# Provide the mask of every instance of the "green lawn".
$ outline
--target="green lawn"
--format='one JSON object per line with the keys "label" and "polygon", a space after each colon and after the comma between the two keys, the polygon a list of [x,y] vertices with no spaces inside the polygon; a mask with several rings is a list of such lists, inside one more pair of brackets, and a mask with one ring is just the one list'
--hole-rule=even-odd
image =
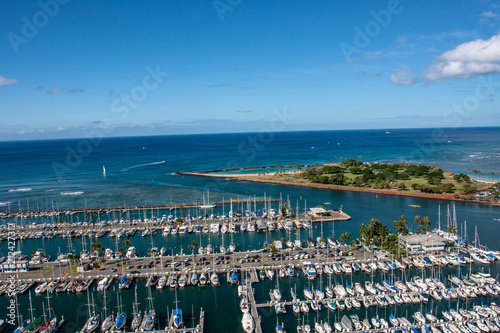
{"label": "green lawn", "polygon": [[[391,190],[398,190],[397,187],[399,183],[404,183],[407,188],[404,192],[415,193],[417,194],[422,192],[418,190],[414,190],[410,187],[414,184],[421,185],[438,186],[436,185],[429,185],[428,180],[423,177],[410,177],[410,179],[404,180],[398,180],[394,181],[391,185]],[[255,178],[260,178],[264,180],[271,180],[286,181],[298,183],[303,184],[317,184],[313,183],[307,179],[301,178],[300,173],[295,175],[285,174],[281,174],[264,177],[262,178],[258,176]],[[464,182],[458,182],[454,180],[451,176],[445,176],[445,178],[440,180],[442,184],[449,183],[455,185],[455,193],[460,193],[459,189],[466,183]],[[361,175],[357,174],[353,174],[347,171],[342,174],[349,180],[347,181],[351,182],[357,177]],[[333,176],[333,174],[323,174],[328,177]],[[349,184],[348,186],[354,186]],[[370,187],[368,184],[366,187]],[[474,183],[473,185],[477,187]]]}
{"label": "green lawn", "polygon": [[48,267],[46,267],[42,269],[35,270],[35,271],[44,273],[45,274],[49,273],[52,269],[52,267],[50,266]]}
{"label": "green lawn", "polygon": [[69,267],[65,272],[66,274],[71,273],[76,273],[77,271],[77,265],[73,265]]}

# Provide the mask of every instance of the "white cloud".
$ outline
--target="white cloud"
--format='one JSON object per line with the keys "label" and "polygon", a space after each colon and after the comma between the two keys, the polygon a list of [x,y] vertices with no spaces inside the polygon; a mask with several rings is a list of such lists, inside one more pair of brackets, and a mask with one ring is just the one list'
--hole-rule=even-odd
{"label": "white cloud", "polygon": [[15,84],[16,84],[19,82],[15,79],[10,79],[3,77],[5,76],[0,76],[0,86],[5,86]]}
{"label": "white cloud", "polygon": [[429,81],[435,81],[463,79],[476,75],[494,73],[500,72],[500,35],[496,35],[487,40],[479,39],[459,45],[454,49],[448,51],[437,57],[437,63],[426,70],[426,79]]}
{"label": "white cloud", "polygon": [[408,67],[404,66],[400,68],[395,70],[395,74],[390,75],[390,82],[397,85],[404,85],[408,86],[414,84],[414,80],[412,77],[412,69]]}
{"label": "white cloud", "polygon": [[421,39],[431,39],[440,40],[450,38],[466,39],[474,37],[474,36],[478,34],[474,31],[462,30],[457,30],[453,31],[436,33],[432,35],[418,35],[417,37]]}
{"label": "white cloud", "polygon": [[484,11],[482,14],[483,17],[490,18],[496,18],[500,16],[498,14],[491,11]]}
{"label": "white cloud", "polygon": [[48,89],[47,94],[51,95],[55,95],[60,93],[60,90],[55,88],[53,88],[49,90]]}

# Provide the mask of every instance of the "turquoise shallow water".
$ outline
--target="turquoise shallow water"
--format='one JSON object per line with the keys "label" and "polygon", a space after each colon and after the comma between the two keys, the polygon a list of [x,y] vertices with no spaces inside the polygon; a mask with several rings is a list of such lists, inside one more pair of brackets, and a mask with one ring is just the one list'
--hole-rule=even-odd
{"label": "turquoise shallow water", "polygon": [[[347,131],[275,133],[271,142],[250,148],[247,144],[254,134],[239,134],[105,139],[78,162],[58,173],[53,165],[67,165],[68,147],[76,149],[81,140],[73,140],[0,143],[0,209],[70,207],[129,205],[202,201],[203,194],[209,188],[211,201],[253,197],[289,198],[293,206],[299,205],[300,209],[330,202],[329,208],[341,208],[353,218],[348,222],[335,222],[336,236],[348,230],[354,238],[358,233],[359,225],[375,217],[388,226],[402,214],[411,219],[416,215],[429,216],[433,222],[433,227],[437,226],[439,204],[442,212],[441,220],[445,221],[446,206],[449,202],[362,193],[344,192],[242,182],[238,181],[222,182],[202,177],[185,177],[173,175],[175,171],[191,171],[264,165],[328,162],[339,157],[361,157],[365,161],[384,160],[406,160],[437,163],[451,171],[466,172],[471,168],[490,172],[500,170],[500,130],[496,128],[445,130],[446,138],[443,142],[432,141],[432,130],[391,130],[391,134],[381,131]],[[242,332],[236,289],[226,284],[223,276],[221,288],[202,289],[189,287],[179,291],[178,296],[187,320],[192,315],[191,304],[198,318],[200,305],[206,310],[206,332]],[[472,240],[476,225],[482,243],[495,250],[500,250],[500,242],[498,237],[500,209],[471,203],[456,203],[457,220],[462,226],[466,220],[468,235]],[[86,319],[87,295],[53,295],[52,304],[57,314],[63,315],[70,323],[65,332],[75,332],[74,327],[81,327]],[[181,247],[186,251],[189,243],[196,238],[202,245],[208,243],[208,236],[182,235],[167,238],[157,234],[154,238],[155,245],[178,253]],[[19,242],[20,249],[26,254],[43,247],[49,255],[54,256],[68,247],[68,241],[56,238],[51,240],[27,240]],[[265,241],[289,236],[283,232],[235,235],[234,240],[240,249],[256,248]],[[173,307],[174,293],[170,288],[160,291],[153,290],[154,304],[164,325],[167,315],[167,307]],[[285,279],[279,283],[288,299],[289,289],[296,286],[299,296],[306,282],[303,277],[299,279]],[[278,317],[268,310],[261,310],[264,332],[273,332]],[[257,302],[268,301],[268,291],[275,283],[267,280],[256,285]],[[399,315],[415,312],[418,306],[378,309],[378,314],[388,317],[390,313],[397,311]],[[137,234],[130,241],[143,253],[149,248],[151,239]],[[287,314],[278,318],[292,332],[298,320],[290,308]],[[127,312],[131,313],[134,291],[119,291]],[[328,311],[324,310],[317,317],[311,313],[304,319],[310,323],[328,318]],[[27,294],[19,297],[20,311],[26,316],[29,302]],[[453,306],[453,302],[446,304],[431,300],[424,310]],[[41,313],[44,296],[32,296],[36,313]],[[144,280],[139,283],[141,309],[146,310]],[[116,312],[116,292],[109,290],[109,309]],[[102,310],[102,294],[93,293],[98,311]],[[324,235],[330,235],[333,230],[333,223],[324,223]],[[115,248],[114,241],[105,237],[100,240],[106,247]],[[360,317],[371,316],[376,310],[357,310]],[[7,305],[8,299],[0,296],[0,316]],[[72,240],[76,251],[82,250],[82,240]],[[5,242],[0,244],[0,251],[4,256],[8,250]],[[211,242],[217,246],[222,242],[221,238],[212,236]],[[498,264],[489,267],[494,277],[498,272]],[[314,238],[320,235],[320,226],[315,225]],[[83,216],[73,215],[72,220],[83,220]],[[331,322],[339,314],[329,313]],[[101,172],[104,164],[107,171],[106,178]],[[422,208],[411,208],[410,204],[419,204]],[[353,279],[365,279],[366,275],[358,275]],[[301,239],[307,238],[307,232],[302,231]],[[102,215],[102,219],[118,217]],[[29,219],[18,223],[36,222]],[[225,244],[229,243],[230,237],[226,235]],[[163,211],[152,213],[161,216]]]}

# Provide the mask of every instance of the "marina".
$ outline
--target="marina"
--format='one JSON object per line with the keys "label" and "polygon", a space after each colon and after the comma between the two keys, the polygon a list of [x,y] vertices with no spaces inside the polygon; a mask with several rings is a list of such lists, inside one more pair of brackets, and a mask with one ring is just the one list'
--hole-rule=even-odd
{"label": "marina", "polygon": [[[394,260],[386,258],[381,261],[373,252],[346,247],[337,243],[330,249],[328,245],[295,249],[291,248],[276,258],[266,251],[245,251],[232,254],[226,264],[211,262],[202,269],[172,265],[174,257],[166,255],[159,258],[168,265],[153,266],[141,272],[130,273],[133,267],[122,268],[122,272],[112,275],[102,275],[100,271],[88,271],[83,279],[79,273],[49,278],[26,278],[34,272],[19,273],[19,286],[29,284],[24,293],[35,287],[39,293],[55,293],[60,289],[64,293],[84,293],[88,290],[100,290],[105,293],[115,281],[121,285],[125,276],[129,278],[126,290],[134,280],[147,282],[145,288],[151,290],[151,276],[161,279],[164,275],[170,289],[185,288],[192,284],[192,276],[215,273],[224,279],[229,286],[234,285],[231,275],[236,274],[236,285],[246,287],[242,294],[248,301],[255,332],[262,332],[262,316],[259,311],[272,311],[279,315],[287,312],[308,315],[310,311],[318,314],[325,310],[331,315],[350,313],[350,309],[385,309],[404,304],[424,306],[447,299],[462,304],[481,304],[484,297],[488,300],[495,300],[500,292],[500,286],[497,279],[486,273],[473,273],[472,268],[485,263],[471,259],[467,254],[478,252],[478,248],[467,246],[457,252],[443,253],[439,256],[413,255]],[[300,300],[300,291],[291,289],[291,298],[276,298],[274,292],[270,292],[265,303],[256,299],[255,285],[276,281],[296,281],[320,283],[309,289],[316,291],[310,297],[306,292],[308,288],[304,287],[304,300]],[[443,321],[427,323],[429,329],[440,328],[445,332],[450,325],[466,325],[474,321],[474,314],[469,318],[463,314],[460,320],[443,317]],[[415,313],[415,324],[400,319],[393,329],[420,327],[427,322]],[[205,313],[200,309],[200,323],[182,331],[203,332]],[[370,318],[367,323],[362,324],[363,330],[382,332],[383,328],[370,327]],[[463,271],[462,275],[448,275],[446,279],[441,270]],[[491,251],[489,265],[494,265],[500,254]],[[194,256],[186,254],[175,257],[178,262],[189,263],[186,259]],[[337,256],[340,247],[347,252],[356,251],[356,255]],[[129,264],[151,259],[139,257],[127,260]],[[176,313],[174,310],[169,317],[167,327],[171,327]],[[350,318],[353,327],[363,322]],[[340,284],[331,284],[331,279],[345,281]],[[308,268],[312,266],[317,274],[311,276]],[[180,280],[187,275],[186,283],[181,286]],[[154,331],[169,332],[173,330],[161,330],[160,325]],[[350,291],[355,281],[360,281],[354,290]],[[300,304],[300,310],[296,313],[294,304]],[[55,280],[58,285],[54,288],[48,288]],[[495,314],[495,303],[488,314]],[[299,325],[297,329],[306,331],[305,325]],[[463,263],[455,259],[460,257],[467,258]],[[250,256],[261,261],[247,260]],[[326,288],[326,296],[323,290],[323,280]],[[333,328],[337,322],[328,322]],[[324,326],[328,320],[323,320],[320,325]],[[197,289],[205,286],[200,283]],[[87,332],[85,326],[81,332]],[[490,326],[495,324],[494,319]]]}
{"label": "marina", "polygon": [[[498,301],[498,243],[494,232],[498,215],[494,207],[456,203],[457,213],[446,213],[447,204],[454,211],[452,202],[263,184],[251,184],[238,181],[218,182],[205,177],[174,175],[178,167],[159,164],[170,183],[182,183],[179,188],[159,186],[154,170],[130,169],[143,178],[136,196],[130,193],[120,196],[132,186],[124,187],[112,181],[119,169],[125,177],[128,169],[107,162],[105,180],[100,161],[97,166],[99,174],[93,190],[66,189],[53,193],[51,184],[41,190],[33,186],[8,187],[1,226],[3,277],[15,275],[15,285],[0,281],[0,306],[7,307],[14,291],[19,309],[15,327],[9,326],[4,331],[11,332],[26,320],[50,324],[55,316],[59,331],[78,332],[97,325],[104,332],[118,325],[123,333],[150,329],[160,332],[171,332],[176,318],[182,318],[183,328],[177,331],[207,332],[245,330],[257,332],[360,331],[381,332],[404,331],[463,332],[481,327],[495,328],[495,305]],[[402,215],[407,215],[411,237],[417,233],[414,216],[430,216],[433,237],[401,238],[402,255],[388,253],[374,245],[362,243],[359,228],[373,218],[380,220],[393,232],[392,222]],[[490,317],[481,316],[479,322],[471,308],[488,306]],[[440,243],[443,249],[421,253],[421,247],[434,248]],[[451,223],[456,227],[455,235],[444,232]],[[14,269],[9,266],[9,255],[20,265]],[[196,169],[210,170],[215,168],[201,163]],[[209,182],[210,186],[195,188],[199,182]],[[106,197],[95,196],[105,190],[110,192]],[[12,251],[7,251],[10,242],[16,243]],[[349,238],[340,237],[348,232]],[[242,302],[246,290],[247,300]]]}
{"label": "marina", "polygon": [[3,36],[0,100],[3,112],[0,133],[0,333],[500,333],[500,0],[392,1],[253,1],[231,0],[193,1],[77,1],[61,0],[15,1],[3,1],[0,29]]}

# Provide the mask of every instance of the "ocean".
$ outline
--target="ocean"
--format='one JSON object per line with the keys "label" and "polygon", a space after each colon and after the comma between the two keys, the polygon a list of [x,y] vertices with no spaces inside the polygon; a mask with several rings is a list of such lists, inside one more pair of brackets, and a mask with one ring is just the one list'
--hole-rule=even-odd
{"label": "ocean", "polygon": [[[0,209],[52,208],[56,206],[60,208],[109,206],[201,201],[203,191],[210,189],[212,200],[220,200],[224,197],[258,195],[267,190],[277,197],[276,188],[263,185],[217,182],[213,180],[173,175],[178,171],[193,171],[260,166],[308,164],[331,162],[337,162],[339,158],[360,158],[364,161],[402,161],[437,164],[449,171],[469,173],[469,168],[480,170],[486,173],[500,171],[500,128],[463,128],[438,130],[424,129],[372,130],[328,131],[190,135],[34,141],[0,142]],[[102,174],[105,166],[106,176]]]}
{"label": "ocean", "polygon": [[[449,202],[436,200],[265,184],[175,175],[179,171],[198,171],[231,168],[337,162],[339,158],[360,158],[364,161],[402,161],[437,164],[449,171],[466,173],[476,178],[468,169],[480,170],[486,174],[500,171],[500,128],[360,130],[190,135],[6,142],[0,142],[0,210],[73,208],[201,202],[209,189],[211,201],[253,198],[289,199],[293,207],[298,205],[301,210],[318,205],[342,209],[353,218],[349,221],[323,224],[324,235],[348,233],[357,238],[359,225],[375,218],[392,228],[392,222],[405,214],[411,222],[415,215],[429,216],[436,228],[439,219],[444,226]],[[242,332],[236,289],[226,284],[223,278],[221,288],[208,288],[201,290],[191,287],[179,291],[179,304],[187,315],[198,314],[201,305],[206,312],[206,332]],[[495,234],[499,226],[500,208],[474,203],[456,202],[457,220],[462,227],[467,220],[468,239],[473,239],[476,226],[482,244],[500,251],[500,242]],[[81,327],[86,319],[87,295],[54,295],[51,302],[55,311],[76,327]],[[26,254],[41,248],[54,258],[58,253],[67,251],[68,241],[57,238],[49,240],[30,239],[19,242],[20,249]],[[235,235],[234,240],[240,250],[259,247],[265,241],[289,236],[284,230],[280,232]],[[200,236],[186,235],[165,238],[158,234],[154,238],[155,245],[177,253]],[[262,311],[264,333],[273,331],[277,321],[283,321],[290,332],[299,321],[290,309],[287,315],[278,317],[267,310]],[[164,326],[168,307],[173,308],[173,290],[153,291],[154,303]],[[256,285],[257,302],[269,300],[268,291],[274,282],[266,281]],[[282,282],[286,298],[291,287],[301,290],[307,282],[303,279],[288,279]],[[144,254],[150,246],[150,240],[137,234],[130,240]],[[119,291],[130,318],[134,291]],[[324,310],[317,318],[312,313],[304,319],[311,324],[316,320],[334,319],[335,314]],[[28,295],[19,296],[23,316],[28,314]],[[32,299],[37,312],[41,313],[44,296],[38,295]],[[109,291],[109,308],[116,313],[116,292]],[[409,306],[398,309],[377,310],[378,315],[395,311],[417,311]],[[145,292],[140,281],[142,311],[146,309]],[[0,316],[7,305],[8,299],[0,296]],[[102,245],[114,249],[113,240],[103,237]],[[78,252],[83,248],[82,240],[73,240],[73,245]],[[212,237],[211,241],[217,248],[222,242],[222,238]],[[480,179],[499,181],[498,175],[492,176],[484,175]],[[363,309],[358,311],[361,319],[373,312]],[[5,255],[8,250],[6,243],[0,245],[0,254]],[[496,263],[490,267],[493,276],[499,271]],[[102,294],[95,294],[100,303],[98,311],[102,309]],[[83,216],[71,215],[71,221],[83,220]],[[203,235],[198,241],[206,245],[208,236]],[[116,215],[103,214],[102,219],[114,219]],[[27,219],[17,223],[28,223],[45,221]],[[216,212],[229,211],[228,207],[216,207]],[[320,236],[320,227],[316,226],[313,237]],[[444,305],[430,302],[426,309]],[[68,325],[67,332],[76,332]],[[141,212],[150,218],[151,212]],[[227,235],[224,244],[230,243]],[[161,215],[167,212],[152,212]]]}

